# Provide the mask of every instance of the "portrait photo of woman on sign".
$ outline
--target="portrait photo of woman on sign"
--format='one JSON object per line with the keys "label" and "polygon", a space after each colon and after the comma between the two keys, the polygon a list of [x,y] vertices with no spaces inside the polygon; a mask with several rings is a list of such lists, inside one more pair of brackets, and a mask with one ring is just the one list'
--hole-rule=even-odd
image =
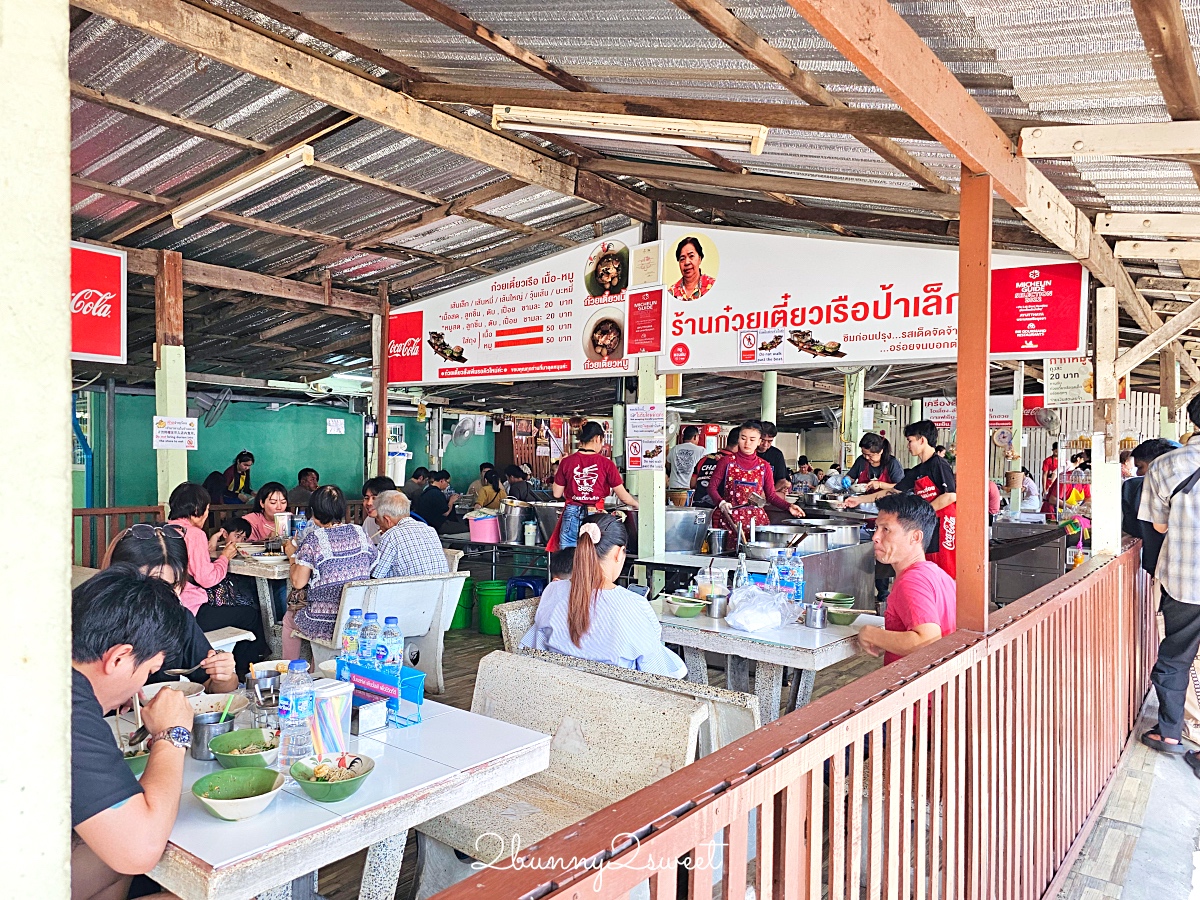
{"label": "portrait photo of woman on sign", "polygon": [[[698,237],[689,235],[680,240],[676,248],[675,257],[680,277],[669,289],[672,296],[681,300],[694,300],[703,297],[715,284],[716,260],[715,247]],[[708,255],[708,267],[713,274],[706,274],[703,270]]]}

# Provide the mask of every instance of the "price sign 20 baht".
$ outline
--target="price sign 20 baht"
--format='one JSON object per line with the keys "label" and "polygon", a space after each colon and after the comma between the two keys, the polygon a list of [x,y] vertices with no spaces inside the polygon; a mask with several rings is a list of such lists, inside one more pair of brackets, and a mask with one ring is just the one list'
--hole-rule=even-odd
{"label": "price sign 20 baht", "polygon": [[[956,359],[958,342],[958,253],[956,247],[789,235],[753,231],[662,225],[663,279],[668,294],[666,349],[659,362],[660,371],[729,370],[750,366],[769,368],[907,362],[944,362]],[[1086,344],[1087,275],[1080,264],[1062,255],[997,252],[993,254],[991,352],[994,358],[1027,359],[1082,354]]]}

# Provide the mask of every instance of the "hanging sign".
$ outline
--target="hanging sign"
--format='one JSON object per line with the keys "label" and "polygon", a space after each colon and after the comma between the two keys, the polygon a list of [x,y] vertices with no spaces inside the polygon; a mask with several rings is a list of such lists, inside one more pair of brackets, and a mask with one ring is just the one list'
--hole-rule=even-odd
{"label": "hanging sign", "polygon": [[127,360],[127,330],[126,251],[71,242],[71,303],[72,341],[71,358],[75,360],[125,364]]}
{"label": "hanging sign", "polygon": [[152,450],[197,450],[197,418],[154,416],[152,420]]}
{"label": "hanging sign", "polygon": [[626,407],[626,465],[629,470],[652,470],[665,471],[666,455],[666,406],[662,404],[631,404]]}
{"label": "hanging sign", "polygon": [[640,319],[631,323],[627,292],[630,281],[630,247],[639,244],[640,227],[633,227],[507,272],[397,309],[389,318],[389,383],[458,383],[493,379],[516,380],[552,377],[611,377],[631,374],[637,370],[627,344],[632,323],[640,346],[653,342],[653,305],[637,309]]}
{"label": "hanging sign", "polygon": [[1085,356],[1048,358],[1044,362],[1044,394],[1046,406],[1070,406],[1092,402],[1094,382],[1091,359]]}
{"label": "hanging sign", "polygon": [[626,309],[627,337],[626,356],[655,355],[661,352],[663,347],[664,301],[664,293],[661,287],[646,290],[629,292]]}
{"label": "hanging sign", "polygon": [[[958,357],[958,252],[955,247],[802,236],[666,224],[660,227],[663,246],[663,282],[667,289],[667,330],[665,351],[658,362],[660,371],[696,370],[719,371],[754,365],[766,368],[908,362],[945,362]],[[1081,266],[1061,255],[995,252],[992,258],[993,356],[1008,359],[1039,358],[1050,352],[1063,355],[1082,353],[1085,345],[1087,276]],[[757,332],[759,348],[783,335],[777,354],[749,363],[744,333]]]}
{"label": "hanging sign", "polygon": [[[938,429],[952,429],[957,427],[957,398],[935,397],[922,398],[922,418],[932,421]],[[1011,394],[989,395],[988,402],[989,428],[1011,427],[1013,423],[1013,399]],[[1024,395],[1023,400],[1023,409],[1022,424],[1027,427],[1035,427],[1036,423],[1031,410],[1043,405],[1043,397],[1039,395]]]}
{"label": "hanging sign", "polygon": [[738,364],[744,366],[783,364],[784,360],[783,346],[787,333],[782,329],[739,331],[737,335],[738,349]]}

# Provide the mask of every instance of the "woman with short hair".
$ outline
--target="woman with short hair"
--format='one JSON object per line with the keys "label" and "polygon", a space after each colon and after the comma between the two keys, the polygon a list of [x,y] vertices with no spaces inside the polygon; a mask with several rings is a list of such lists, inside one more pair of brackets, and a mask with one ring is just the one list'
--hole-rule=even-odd
{"label": "woman with short hair", "polygon": [[302,639],[329,641],[333,639],[343,586],[346,582],[369,579],[377,551],[359,525],[345,523],[346,502],[344,493],[335,485],[324,485],[312,493],[309,506],[314,526],[307,530],[299,547],[290,538],[283,547],[291,565],[288,610],[283,619],[283,655],[289,659],[300,659]]}
{"label": "woman with short hair", "polygon": [[682,678],[688,673],[684,662],[662,644],[660,624],[650,604],[642,597],[615,584],[626,562],[627,531],[621,521],[608,513],[588,516],[579,529],[570,580],[553,581],[543,592],[532,627],[522,640],[521,646],[605,663],[635,670]]}

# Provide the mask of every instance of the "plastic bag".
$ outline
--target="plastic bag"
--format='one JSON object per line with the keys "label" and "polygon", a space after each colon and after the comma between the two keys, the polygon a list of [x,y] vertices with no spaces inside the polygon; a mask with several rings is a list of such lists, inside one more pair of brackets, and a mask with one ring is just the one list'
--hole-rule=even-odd
{"label": "plastic bag", "polygon": [[798,606],[786,599],[783,595],[764,590],[754,584],[734,589],[729,601],[729,611],[725,617],[725,622],[736,629],[748,632],[754,632],[777,627],[796,621],[799,611]]}

